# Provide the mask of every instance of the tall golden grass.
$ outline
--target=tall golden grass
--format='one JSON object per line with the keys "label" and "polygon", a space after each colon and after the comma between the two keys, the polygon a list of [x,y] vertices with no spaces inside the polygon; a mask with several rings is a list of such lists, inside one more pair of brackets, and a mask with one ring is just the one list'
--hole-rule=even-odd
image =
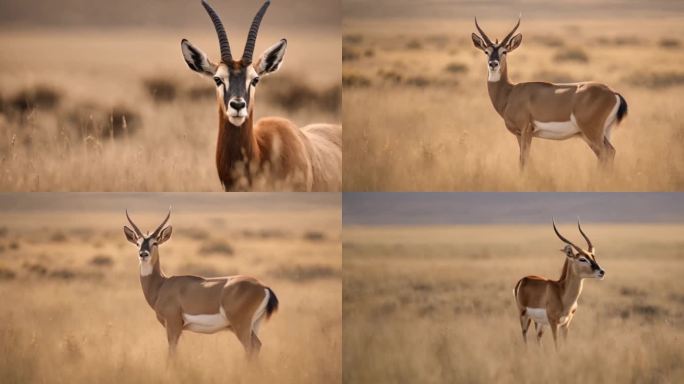
{"label": "tall golden grass", "polygon": [[[140,284],[136,249],[124,239],[121,228],[125,222],[124,212],[107,212],[86,210],[3,214],[0,220],[0,295],[7,307],[0,315],[0,380],[4,383],[48,382],[149,383],[227,382],[332,383],[341,381],[341,263],[339,207],[310,210],[280,209],[270,213],[242,208],[239,213],[185,211],[170,218],[174,229],[172,239],[160,248],[162,267],[167,274],[196,274],[206,276],[248,274],[257,277],[276,292],[280,301],[279,310],[261,328],[262,351],[256,361],[248,363],[238,339],[230,332],[208,335],[183,332],[176,361],[168,363],[165,331],[144,299]],[[163,218],[157,213],[135,211],[134,218],[143,230],[152,228]],[[309,239],[314,231],[319,236],[314,240]],[[306,222],[298,222],[295,218],[306,218]]]}
{"label": "tall golden grass", "polygon": [[[213,58],[217,57],[218,43],[209,23],[202,29],[123,28],[100,30],[81,28],[55,29],[5,29],[0,36],[0,116],[0,190],[8,191],[222,191],[215,164],[218,117],[215,87],[210,79],[199,77],[187,68],[180,51],[180,38],[188,38]],[[300,126],[320,122],[336,123],[340,121],[341,88],[340,33],[336,26],[317,27],[315,32],[295,27],[269,28],[264,24],[255,52],[255,56],[284,36],[290,41],[281,71],[263,79],[256,93],[255,117],[278,116],[288,118]],[[236,46],[241,46],[246,33],[231,32]],[[254,190],[271,190],[269,183],[255,183]],[[277,189],[293,189],[286,185],[279,185]]]}
{"label": "tall golden grass", "polygon": [[[584,228],[597,248],[597,260],[607,273],[603,281],[587,280],[566,343],[561,343],[559,352],[555,353],[549,329],[538,347],[533,334],[527,336],[530,344],[524,348],[512,289],[522,276],[535,274],[558,279],[563,261],[561,245],[549,225],[496,225],[436,227],[344,227],[343,232],[344,265],[343,334],[343,381],[347,383],[457,383],[543,383],[548,382],[569,383],[636,382],[675,383],[684,380],[682,340],[684,336],[684,295],[681,233],[682,225],[654,225],[584,224]],[[574,226],[560,226],[560,230],[572,239],[579,238]]]}
{"label": "tall golden grass", "polygon": [[[572,191],[671,191],[684,189],[683,117],[679,101],[684,90],[683,54],[681,48],[682,18],[678,12],[656,18],[620,18],[604,11],[592,20],[577,14],[559,20],[550,5],[528,17],[523,16],[520,31],[523,36],[523,44],[506,58],[512,82],[538,81],[559,82],[596,81],[605,83],[624,95],[629,105],[629,115],[613,133],[612,140],[617,152],[614,169],[603,173],[591,149],[580,138],[561,141],[533,139],[529,167],[522,174],[518,168],[519,145],[492,106],[487,91],[486,57],[471,43],[470,34],[476,30],[471,17],[450,20],[440,17],[346,19],[343,29],[344,153],[346,159],[360,159],[344,162],[344,189],[359,191],[421,190]],[[505,19],[499,11],[494,20],[481,10],[477,15],[489,37],[501,39],[514,26],[516,13]],[[461,17],[474,9],[450,3],[449,7]]]}

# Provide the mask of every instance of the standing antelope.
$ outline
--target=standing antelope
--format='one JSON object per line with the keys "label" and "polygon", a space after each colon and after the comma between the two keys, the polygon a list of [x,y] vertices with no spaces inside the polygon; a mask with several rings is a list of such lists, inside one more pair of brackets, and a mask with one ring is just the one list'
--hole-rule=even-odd
{"label": "standing antelope", "polygon": [[588,251],[580,248],[562,236],[556,228],[554,220],[553,225],[555,233],[566,245],[563,250],[566,256],[560,279],[556,281],[537,276],[527,276],[518,281],[514,289],[514,293],[520,318],[523,340],[527,342],[526,334],[531,322],[534,321],[537,334],[537,340],[540,344],[545,324],[550,326],[556,348],[557,348],[557,333],[559,329],[566,340],[569,326],[577,308],[577,301],[581,293],[583,285],[583,278],[596,278],[603,280],[605,272],[597,263],[594,255],[595,249],[587,236],[582,230],[578,219],[578,229],[588,244]]}
{"label": "standing antelope", "polygon": [[475,25],[481,36],[473,33],[472,38],[475,47],[483,51],[488,57],[488,92],[492,103],[497,113],[503,118],[507,129],[516,136],[520,150],[520,169],[525,167],[533,137],[555,140],[563,140],[579,135],[584,139],[596,155],[602,165],[611,164],[616,151],[610,142],[611,129],[627,115],[627,103],[623,97],[604,84],[593,82],[585,82],[566,84],[555,84],[544,82],[530,82],[514,84],[509,81],[507,70],[506,55],[521,45],[522,34],[513,35],[520,24],[520,18],[514,28],[502,41],[493,43],[480,27],[475,18]]}
{"label": "standing antelope", "polygon": [[254,124],[253,119],[255,89],[261,77],[276,72],[281,66],[287,45],[285,38],[266,50],[256,62],[252,64],[252,57],[261,20],[270,4],[270,0],[265,2],[255,16],[252,23],[242,57],[234,61],[226,32],[217,13],[206,1],[202,0],[202,4],[210,16],[218,36],[221,58],[218,64],[210,61],[206,54],[184,39],[181,43],[182,53],[189,68],[202,75],[212,78],[216,85],[216,94],[219,107],[219,128],[216,155],[216,163],[219,177],[226,191],[252,188],[255,177],[260,176],[275,187],[280,183],[292,186],[295,190],[310,191],[332,191],[341,189],[342,129],[340,125],[322,124],[309,125],[300,129],[293,123],[286,119],[274,117],[261,119]]}
{"label": "standing antelope", "polygon": [[274,292],[254,278],[247,276],[236,276],[209,278],[194,276],[165,276],[161,270],[159,256],[159,246],[170,238],[172,231],[172,226],[164,227],[170,217],[170,211],[162,223],[152,233],[145,236],[125,212],[132,229],[124,225],[123,229],[127,240],[139,247],[140,279],[145,299],[155,312],[157,319],[166,329],[169,348],[169,356],[173,356],[182,331],[187,330],[200,333],[212,334],[224,330],[230,330],[235,333],[249,357],[259,353],[261,343],[258,337],[259,326],[264,317],[268,319],[278,309],[278,300]]}

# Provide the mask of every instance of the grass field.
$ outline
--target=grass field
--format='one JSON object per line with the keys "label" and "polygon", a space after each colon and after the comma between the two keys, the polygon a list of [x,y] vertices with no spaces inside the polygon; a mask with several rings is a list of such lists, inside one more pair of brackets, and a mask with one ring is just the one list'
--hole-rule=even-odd
{"label": "grass field", "polygon": [[[0,189],[7,191],[222,191],[215,164],[218,117],[215,86],[210,79],[202,78],[189,70],[182,57],[180,40],[185,37],[216,60],[219,42],[207,17],[204,27],[161,28],[157,27],[128,27],[97,29],[91,27],[55,28],[3,28],[0,37],[0,136]],[[300,126],[320,122],[339,123],[341,96],[340,34],[338,24],[306,28],[271,26],[266,17],[256,45],[255,57],[283,37],[288,38],[288,48],[281,71],[263,79],[256,94],[255,117],[276,116],[286,117]],[[248,26],[248,20],[232,27],[230,38],[238,56],[241,52]],[[193,9],[204,18],[198,1]]]}
{"label": "grass field", "polygon": [[[144,299],[139,280],[137,249],[125,240],[122,229],[125,222],[124,209],[65,209],[36,212],[4,212],[0,217],[0,295],[8,306],[0,315],[0,381],[4,383],[151,383],[226,382],[333,383],[341,381],[341,262],[339,205],[304,207],[290,200],[270,211],[255,205],[247,208],[233,201],[233,208],[217,207],[213,211],[199,210],[177,195],[171,221],[174,236],[160,248],[161,263],[166,274],[195,274],[205,276],[248,274],[255,276],[275,291],[280,301],[280,309],[261,328],[260,336],[263,346],[258,361],[251,364],[245,360],[243,348],[231,332],[207,335],[184,332],[180,341],[176,363],[167,366],[167,345],[165,331]],[[158,205],[153,197],[128,197],[133,217],[142,230],[155,228],[163,217],[164,211],[143,210],[144,205]],[[43,200],[57,199],[49,194]]]}
{"label": "grass field", "polygon": [[[425,2],[425,7],[395,2],[377,2],[373,8],[385,8],[387,17],[371,10],[362,16],[362,2],[350,1],[343,26],[344,158],[361,160],[344,162],[344,190],[367,191],[415,190],[546,191],[568,190],[573,191],[668,191],[684,189],[683,117],[680,100],[684,87],[682,26],[683,10],[674,4],[669,12],[648,2],[617,2],[614,8],[602,7],[596,2],[527,4],[460,2]],[[595,155],[582,139],[559,141],[533,139],[529,168],[522,175],[518,168],[518,143],[494,110],[487,92],[486,57],[472,45],[470,34],[476,30],[471,16],[478,16],[481,25],[491,38],[502,38],[513,26],[520,11],[523,15],[519,31],[523,36],[522,45],[507,57],[509,76],[513,82],[537,81],[560,82],[595,81],[604,82],[624,95],[629,105],[629,115],[613,133],[612,141],[617,151],[614,168],[609,172],[599,171]],[[622,12],[622,5],[635,11],[630,14]]]}
{"label": "grass field", "polygon": [[[657,225],[583,224],[597,248],[597,260],[606,272],[604,281],[590,280],[585,282],[577,313],[570,328],[568,342],[555,354],[550,332],[546,332],[540,348],[531,336],[527,350],[523,345],[512,290],[519,278],[533,273],[558,279],[563,261],[561,246],[549,225],[499,225],[432,227],[345,227],[343,231],[344,266],[343,287],[343,367],[345,383],[520,383],[595,383],[610,382],[633,383],[676,383],[684,380],[682,341],[684,337],[684,286],[682,282],[684,247],[680,235],[684,229],[681,225]],[[558,228],[572,240],[581,239],[574,226],[564,224]]]}

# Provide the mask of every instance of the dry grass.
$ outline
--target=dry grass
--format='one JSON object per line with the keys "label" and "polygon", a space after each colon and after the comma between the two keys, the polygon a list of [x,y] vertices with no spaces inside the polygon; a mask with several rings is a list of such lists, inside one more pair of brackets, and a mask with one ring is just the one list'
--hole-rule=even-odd
{"label": "dry grass", "polygon": [[[615,166],[610,172],[601,172],[592,151],[581,139],[561,141],[533,139],[529,169],[522,175],[518,169],[518,143],[492,107],[486,88],[486,64],[484,55],[473,47],[469,34],[475,30],[471,18],[446,20],[416,17],[412,19],[376,18],[344,21],[344,49],[359,52],[372,48],[376,55],[343,61],[344,154],[346,159],[360,159],[344,162],[344,191],[470,190],[489,191],[557,190],[584,191],[604,190],[665,191],[684,189],[684,118],[679,101],[684,90],[682,63],[684,54],[672,37],[684,33],[680,16],[631,20],[627,23],[607,13],[598,21],[580,17],[549,20],[539,14],[554,8],[549,6],[522,20],[520,31],[523,35],[522,46],[508,56],[509,75],[514,82],[535,81],[571,82],[591,80],[604,82],[624,95],[629,105],[629,115],[613,133],[612,141],[617,151]],[[483,17],[481,24],[492,37],[502,37],[510,28],[515,19],[500,17],[493,19]],[[429,4],[465,14],[466,8],[480,5],[457,3]],[[640,25],[637,37],[633,25]],[[389,12],[397,11],[385,3]]]}
{"label": "dry grass", "polygon": [[[246,212],[240,217],[245,224],[217,225],[218,221],[230,222],[237,216],[220,212],[198,213],[187,212],[173,216],[174,236],[161,249],[162,266],[167,274],[227,275],[240,273],[254,275],[274,289],[280,299],[280,309],[261,329],[260,335],[263,345],[258,361],[250,365],[245,360],[242,348],[233,334],[228,332],[212,335],[184,333],[181,339],[177,364],[167,366],[165,332],[144,299],[138,279],[138,264],[135,248],[125,240],[120,228],[125,221],[123,213],[79,213],[76,221],[74,212],[1,215],[0,223],[8,232],[0,241],[3,246],[12,241],[22,244],[20,248],[0,253],[0,296],[13,307],[0,315],[0,381],[4,383],[56,382],[139,383],[251,383],[260,382],[297,383],[335,383],[341,381],[341,251],[339,245],[339,212],[339,208],[319,210],[309,214],[305,223],[295,220],[302,212],[284,210],[268,215]],[[213,257],[204,259],[197,251],[206,240],[196,234],[202,232],[214,238],[228,238],[236,246],[232,258]],[[242,231],[266,225],[298,234],[290,238],[250,238],[242,236]],[[326,268],[333,272],[313,278],[274,275],[270,272],[281,264],[304,270]],[[336,242],[310,242],[301,237],[317,226],[324,226],[326,235]],[[151,227],[159,218],[157,214],[139,214],[135,218],[143,228]],[[53,242],[50,236],[55,233],[68,233],[63,241]],[[187,228],[194,236],[183,236]],[[84,233],[83,239],[75,236],[75,232]]]}
{"label": "dry grass", "polygon": [[[185,36],[215,58],[218,47],[211,25],[192,30],[134,29],[115,29],[104,31],[71,29],[61,30],[2,30],[0,45],[4,53],[0,60],[0,191],[222,191],[215,167],[215,152],[218,118],[213,82],[191,72],[184,63],[179,46],[180,39]],[[256,47],[257,55],[281,37],[287,37],[290,43],[281,72],[263,79],[256,94],[256,118],[283,115],[301,126],[318,122],[340,122],[340,53],[339,28],[317,28],[315,34],[308,30],[289,27],[285,29],[264,24]],[[272,185],[258,182],[254,189],[271,189]],[[244,37],[236,31],[232,35],[237,43]],[[292,189],[287,185],[279,185],[275,188]]]}
{"label": "dry grass", "polygon": [[575,383],[628,382],[673,383],[684,381],[682,338],[684,334],[684,285],[682,281],[684,249],[680,234],[684,228],[680,225],[585,225],[598,249],[597,260],[608,273],[603,281],[586,281],[577,312],[570,329],[568,342],[555,354],[550,333],[545,334],[541,348],[532,341],[526,350],[523,345],[512,292],[515,282],[524,275],[535,274],[558,278],[563,260],[559,243],[549,226],[477,226],[408,228],[376,227],[344,227],[343,372],[345,383],[454,383],[458,382],[477,383]]}

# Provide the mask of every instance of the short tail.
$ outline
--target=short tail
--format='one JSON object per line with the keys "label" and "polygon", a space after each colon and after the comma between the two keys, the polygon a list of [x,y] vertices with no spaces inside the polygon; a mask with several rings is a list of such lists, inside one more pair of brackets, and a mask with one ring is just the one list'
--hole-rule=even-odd
{"label": "short tail", "polygon": [[279,303],[277,297],[271,288],[265,288],[267,289],[269,293],[269,297],[266,308],[266,318],[269,319],[273,313],[277,311]]}
{"label": "short tail", "polygon": [[617,123],[619,124],[627,114],[628,112],[628,106],[626,101],[622,95],[618,93],[616,93],[619,99],[619,106],[617,112],[616,119],[617,117]]}

